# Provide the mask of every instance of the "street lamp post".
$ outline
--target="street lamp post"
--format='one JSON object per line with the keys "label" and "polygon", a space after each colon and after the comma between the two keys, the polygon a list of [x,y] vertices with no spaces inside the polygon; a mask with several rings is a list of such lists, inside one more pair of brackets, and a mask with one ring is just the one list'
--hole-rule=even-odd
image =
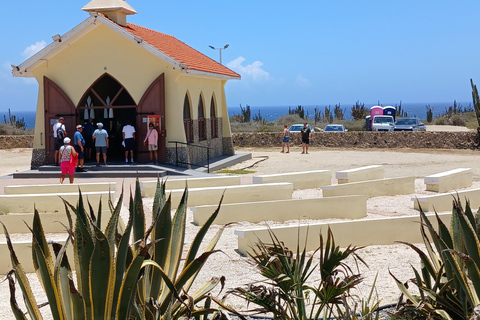
{"label": "street lamp post", "polygon": [[222,63],[222,50],[227,49],[229,46],[229,44],[227,44],[222,48],[216,48],[210,45],[209,47],[214,50],[219,50],[220,58],[219,62],[220,62],[221,65]]}

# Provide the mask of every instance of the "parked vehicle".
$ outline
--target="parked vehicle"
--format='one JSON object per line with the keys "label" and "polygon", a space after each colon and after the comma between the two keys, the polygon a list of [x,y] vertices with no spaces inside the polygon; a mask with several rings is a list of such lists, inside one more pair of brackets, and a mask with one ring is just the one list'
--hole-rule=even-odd
{"label": "parked vehicle", "polygon": [[[290,126],[289,130],[291,133],[300,132],[301,130],[304,126],[304,124],[294,124]],[[307,125],[310,129],[312,133],[316,131],[308,124]]]}
{"label": "parked vehicle", "polygon": [[394,127],[394,120],[392,116],[384,115],[378,115],[373,117],[372,126],[372,130],[375,131],[393,131]]}
{"label": "parked vehicle", "polygon": [[425,123],[421,122],[418,118],[402,118],[396,120],[395,123],[394,127],[394,131],[426,131]]}
{"label": "parked vehicle", "polygon": [[349,130],[345,129],[344,125],[338,124],[328,124],[323,131],[326,132],[345,132]]}

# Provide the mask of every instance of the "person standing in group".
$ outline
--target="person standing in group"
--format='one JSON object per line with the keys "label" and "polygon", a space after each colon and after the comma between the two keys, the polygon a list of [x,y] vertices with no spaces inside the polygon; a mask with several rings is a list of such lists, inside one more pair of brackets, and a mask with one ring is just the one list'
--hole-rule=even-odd
{"label": "person standing in group", "polygon": [[136,133],[135,128],[131,125],[131,121],[127,119],[127,124],[123,127],[122,131],[123,141],[124,139],[125,158],[125,162],[128,163],[128,156],[129,152],[130,154],[131,163],[134,163],[134,159],[133,157],[135,146],[135,137]]}
{"label": "person standing in group", "polygon": [[67,174],[69,174],[69,179],[70,183],[74,183],[75,165],[73,159],[76,158],[77,154],[74,148],[70,145],[71,139],[67,137],[64,140],[64,145],[59,148],[59,156],[58,160],[60,164],[61,169],[61,173],[60,182],[62,184]]}
{"label": "person standing in group", "polygon": [[74,148],[78,155],[78,163],[76,168],[76,172],[85,172],[88,170],[84,169],[84,157],[85,153],[84,152],[85,140],[82,134],[84,127],[80,124],[76,126],[77,130],[74,135],[74,145],[73,143]]}
{"label": "person standing in group", "polygon": [[67,135],[66,129],[64,124],[66,120],[62,117],[58,118],[58,122],[53,125],[54,148],[55,150],[55,165],[59,165],[60,164],[58,160],[59,156],[58,157],[60,147],[64,144],[64,139]]}
{"label": "person standing in group", "polygon": [[93,142],[92,137],[94,130],[93,118],[89,118],[83,125],[84,129],[82,131],[85,141],[84,148],[85,158],[88,160],[94,159],[92,157],[92,150]]}
{"label": "person standing in group", "polygon": [[96,162],[97,162],[96,166],[99,167],[100,165],[100,153],[103,153],[103,157],[104,165],[107,166],[107,151],[109,144],[109,140],[107,131],[103,128],[103,123],[100,122],[96,124],[98,128],[93,132],[92,138],[95,142],[96,154]]}
{"label": "person standing in group", "polygon": [[289,153],[289,146],[290,136],[290,132],[286,124],[285,126],[284,124],[283,135],[282,145],[282,149],[281,153],[282,153],[286,152],[284,151],[285,145],[287,146],[287,150],[286,153]]}
{"label": "person standing in group", "polygon": [[308,154],[308,149],[311,136],[311,130],[308,126],[307,123],[304,123],[304,127],[301,130],[301,134],[302,150],[302,154]]}
{"label": "person standing in group", "polygon": [[[144,140],[144,145],[148,146],[148,149],[150,154],[150,158],[151,164],[158,164],[158,133],[153,123],[149,123],[149,129],[147,133],[146,137]],[[155,162],[153,162],[153,155],[155,158]]]}

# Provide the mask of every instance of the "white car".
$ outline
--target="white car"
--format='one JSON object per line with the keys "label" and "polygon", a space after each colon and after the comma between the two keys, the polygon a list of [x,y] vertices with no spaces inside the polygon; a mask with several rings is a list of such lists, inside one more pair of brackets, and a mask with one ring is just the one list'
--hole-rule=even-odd
{"label": "white car", "polygon": [[394,120],[392,116],[384,115],[378,115],[373,117],[372,126],[372,131],[394,131]]}
{"label": "white car", "polygon": [[[304,124],[294,124],[290,126],[289,131],[292,133],[301,132],[301,130],[304,126]],[[310,129],[312,133],[315,132],[313,128],[308,124],[307,123],[307,127],[310,128]]]}

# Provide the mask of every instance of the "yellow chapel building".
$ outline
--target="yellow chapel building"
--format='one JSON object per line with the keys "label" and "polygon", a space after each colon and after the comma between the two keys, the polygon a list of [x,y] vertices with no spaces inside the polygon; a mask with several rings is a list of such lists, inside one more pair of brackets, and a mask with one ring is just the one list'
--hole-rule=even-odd
{"label": "yellow chapel building", "polygon": [[[156,117],[159,131],[159,162],[174,164],[177,156],[182,162],[197,163],[204,160],[206,156],[204,149],[190,146],[193,144],[211,148],[210,157],[234,154],[224,87],[228,80],[240,79],[240,75],[192,48],[172,36],[127,22],[128,15],[137,13],[125,0],[93,0],[81,9],[89,13],[88,18],[62,36],[56,35],[53,42],[18,66],[13,66],[12,75],[20,77],[34,77],[39,84],[32,163],[32,168],[54,163],[54,150],[53,127],[59,117],[64,117],[67,134],[72,138],[77,124],[82,124],[91,116],[94,123],[102,122],[110,135],[109,159],[121,158],[123,153],[122,142],[122,128],[129,119],[136,129],[136,161],[147,162],[149,158],[147,147],[142,144],[148,129],[148,122]],[[175,141],[180,143],[175,149]]]}

